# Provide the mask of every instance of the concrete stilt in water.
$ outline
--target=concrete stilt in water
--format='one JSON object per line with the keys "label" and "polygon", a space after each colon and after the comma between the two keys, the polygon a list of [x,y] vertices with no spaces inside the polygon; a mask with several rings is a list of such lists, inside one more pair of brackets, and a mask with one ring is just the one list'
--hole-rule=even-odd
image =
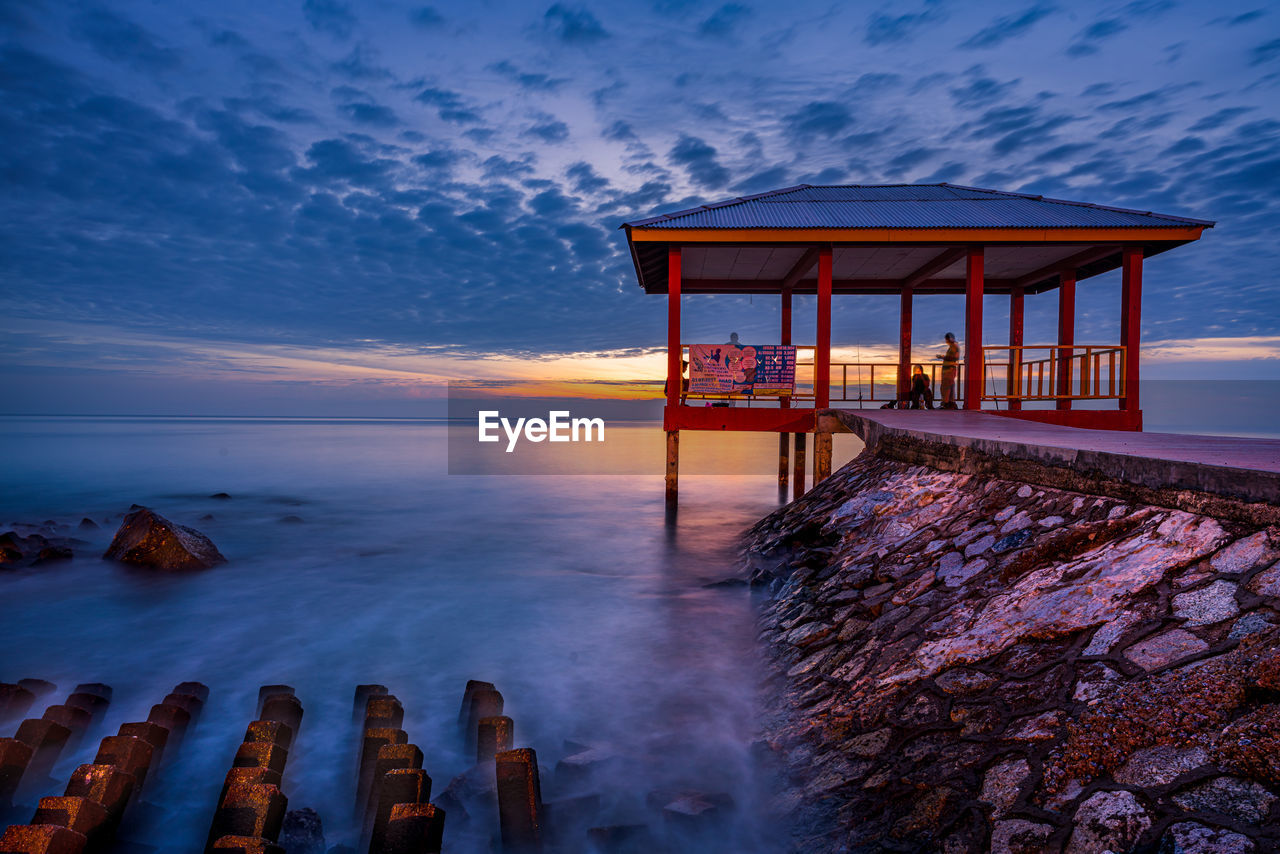
{"label": "concrete stilt in water", "polygon": [[374,772],[379,751],[385,746],[407,744],[407,734],[403,729],[379,728],[377,729],[366,729],[363,736],[362,749],[360,759],[354,816],[359,820],[363,818],[374,778]]}
{"label": "concrete stilt in water", "polygon": [[366,702],[365,729],[398,728],[403,726],[404,714],[403,707],[399,700],[393,695],[387,695],[371,696]]}
{"label": "concrete stilt in water", "polygon": [[665,487],[666,503],[675,504],[678,499],[679,437],[679,430],[666,431],[666,462]]}
{"label": "concrete stilt in water", "polygon": [[54,825],[10,825],[0,839],[0,851],[22,854],[81,854],[86,847],[87,839],[81,834],[67,828]]}
{"label": "concrete stilt in water", "polygon": [[479,690],[495,690],[494,683],[476,680],[469,680],[466,684],[458,718],[459,735],[465,739],[467,725],[470,718],[472,704],[475,692]]}
{"label": "concrete stilt in water", "polygon": [[521,748],[496,754],[496,778],[501,836],[505,852],[542,852],[542,804],[536,752],[529,748]]}
{"label": "concrete stilt in water", "polygon": [[778,478],[779,488],[784,494],[788,483],[790,462],[790,435],[784,432],[779,434],[779,463]]}
{"label": "concrete stilt in water", "polygon": [[16,739],[6,738],[0,740],[0,807],[8,807],[20,784],[25,771],[34,753],[32,747]]}
{"label": "concrete stilt in water", "polygon": [[513,748],[514,738],[514,722],[510,717],[504,716],[483,717],[478,723],[477,736],[477,763],[493,760],[497,753],[509,751]]}
{"label": "concrete stilt in water", "polygon": [[289,730],[289,739],[285,747],[290,748],[299,731],[304,712],[302,705],[298,699],[291,694],[277,694],[266,697],[262,705],[262,710],[259,716],[261,720],[278,722],[284,724]]}
{"label": "concrete stilt in water", "polygon": [[815,433],[814,448],[814,477],[813,482],[816,486],[830,476],[832,464],[832,434],[828,432]]}
{"label": "concrete stilt in water", "polygon": [[294,689],[290,686],[282,684],[262,685],[259,691],[257,711],[256,713],[258,718],[262,718],[262,711],[265,703],[268,698],[276,694],[295,695]]}
{"label": "concrete stilt in water", "polygon": [[793,478],[793,500],[801,497],[805,491],[805,459],[806,433],[795,433],[795,448]]}
{"label": "concrete stilt in water", "polygon": [[[366,804],[363,832],[367,839],[376,822],[384,826],[391,807],[396,803],[413,802],[402,797],[395,787],[399,778],[391,777],[392,772],[407,770],[421,770],[424,754],[415,744],[386,745],[379,749],[374,765],[374,771],[368,800]],[[426,783],[429,797],[430,778],[426,777]]]}

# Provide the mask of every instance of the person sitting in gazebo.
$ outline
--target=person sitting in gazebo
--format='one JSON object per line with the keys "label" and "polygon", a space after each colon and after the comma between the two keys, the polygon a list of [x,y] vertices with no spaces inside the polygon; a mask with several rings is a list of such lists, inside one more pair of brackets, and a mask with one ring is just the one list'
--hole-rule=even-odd
{"label": "person sitting in gazebo", "polygon": [[910,409],[916,410],[924,408],[933,410],[933,396],[930,378],[924,373],[923,366],[916,363],[911,380],[911,388],[909,393]]}

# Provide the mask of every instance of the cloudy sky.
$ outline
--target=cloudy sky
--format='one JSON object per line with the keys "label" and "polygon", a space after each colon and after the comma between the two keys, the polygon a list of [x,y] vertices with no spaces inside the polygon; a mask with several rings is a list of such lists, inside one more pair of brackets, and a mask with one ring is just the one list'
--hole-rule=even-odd
{"label": "cloudy sky", "polygon": [[[637,378],[662,372],[664,301],[639,291],[619,224],[629,219],[798,183],[947,182],[1050,195],[1219,221],[1203,240],[1148,263],[1143,338],[1152,345],[1148,376],[1280,378],[1280,248],[1280,12],[1261,2],[979,3],[939,0],[876,3],[660,1],[631,3],[476,2],[427,5],[380,0],[184,3],[9,0],[0,5],[0,270],[2,411],[409,411],[446,377]],[[777,340],[774,300],[692,298],[685,340]],[[894,298],[838,298],[834,340],[865,358],[891,347],[897,324]],[[1082,283],[1077,340],[1117,339],[1118,276]],[[958,298],[920,298],[916,345],[926,349],[963,320]],[[1028,299],[1028,341],[1052,338],[1055,300]],[[1005,300],[989,299],[987,338],[1003,340]],[[813,335],[799,313],[796,340]]]}

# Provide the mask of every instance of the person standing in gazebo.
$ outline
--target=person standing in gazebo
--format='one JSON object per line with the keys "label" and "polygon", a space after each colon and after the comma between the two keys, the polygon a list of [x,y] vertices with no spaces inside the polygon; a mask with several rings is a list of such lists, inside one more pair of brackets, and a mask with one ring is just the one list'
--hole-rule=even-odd
{"label": "person standing in gazebo", "polygon": [[955,400],[955,389],[960,353],[960,349],[953,333],[947,332],[944,337],[948,347],[945,353],[938,356],[942,362],[941,389],[942,402],[940,408],[945,409],[958,409]]}

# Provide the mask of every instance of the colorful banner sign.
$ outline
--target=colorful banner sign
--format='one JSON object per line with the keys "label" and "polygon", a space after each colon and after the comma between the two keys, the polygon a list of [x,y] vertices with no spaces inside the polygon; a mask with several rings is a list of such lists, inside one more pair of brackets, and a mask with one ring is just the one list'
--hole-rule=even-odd
{"label": "colorful banner sign", "polygon": [[689,345],[689,394],[724,394],[790,396],[794,393],[795,378],[796,348],[790,345]]}

